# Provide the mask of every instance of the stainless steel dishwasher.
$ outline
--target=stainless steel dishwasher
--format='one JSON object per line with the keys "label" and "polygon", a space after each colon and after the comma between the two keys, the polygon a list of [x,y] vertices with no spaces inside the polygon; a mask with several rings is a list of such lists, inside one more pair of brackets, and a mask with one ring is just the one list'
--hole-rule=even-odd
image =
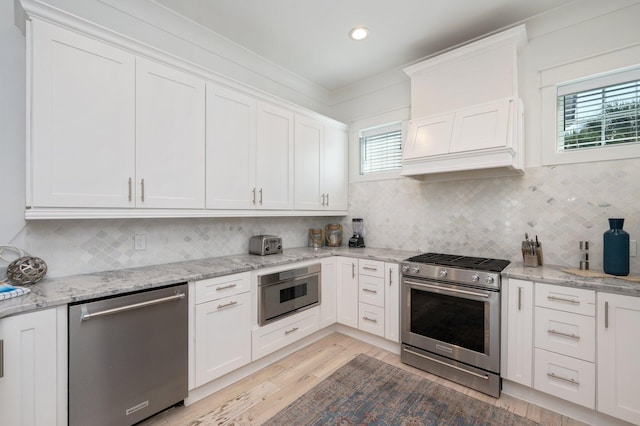
{"label": "stainless steel dishwasher", "polygon": [[69,425],[131,425],[183,401],[188,394],[188,288],[186,282],[177,285],[82,303],[69,306]]}

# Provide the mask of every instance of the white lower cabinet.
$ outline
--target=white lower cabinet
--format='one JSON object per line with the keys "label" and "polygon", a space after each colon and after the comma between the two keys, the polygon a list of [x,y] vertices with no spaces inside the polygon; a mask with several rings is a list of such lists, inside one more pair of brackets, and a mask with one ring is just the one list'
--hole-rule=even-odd
{"label": "white lower cabinet", "polygon": [[502,286],[503,306],[503,344],[506,348],[506,361],[502,369],[502,377],[529,387],[533,387],[533,313],[534,305],[533,292],[534,286],[533,282],[514,279],[505,279]]}
{"label": "white lower cabinet", "polygon": [[320,324],[320,307],[312,308],[263,326],[254,328],[252,332],[252,358],[254,361],[293,343],[319,330]]}
{"label": "white lower cabinet", "polygon": [[327,259],[323,259],[321,263],[322,271],[321,279],[320,314],[320,329],[331,325],[335,323],[337,319],[337,262],[336,258],[332,257]]}
{"label": "white lower cabinet", "polygon": [[251,358],[251,326],[252,312],[251,293],[249,289],[250,273],[236,274],[199,281],[195,283],[195,343],[194,347],[195,355],[195,386],[201,386],[250,362]]}
{"label": "white lower cabinet", "polygon": [[358,259],[338,257],[337,262],[337,323],[356,328],[358,327]]}
{"label": "white lower cabinet", "polygon": [[[0,425],[45,425],[66,424],[66,415],[58,409],[61,393],[58,380],[66,380],[66,371],[58,371],[58,332],[56,307],[7,317],[0,319],[0,342],[2,342],[2,361],[0,379]],[[60,342],[65,348],[67,342]]]}
{"label": "white lower cabinet", "polygon": [[360,302],[359,305],[359,309],[358,328],[363,331],[382,337],[384,337],[384,308],[366,303]]}
{"label": "white lower cabinet", "polygon": [[534,384],[536,389],[541,391],[592,409],[595,408],[595,364],[553,352],[535,348]]}
{"label": "white lower cabinet", "polygon": [[640,344],[637,336],[640,329],[640,298],[636,297],[602,293],[598,293],[597,303],[598,359],[598,389],[597,410],[635,424],[640,424],[640,393],[637,388],[640,381]]}
{"label": "white lower cabinet", "polygon": [[385,263],[385,313],[384,322],[385,328],[384,337],[388,340],[395,342],[400,342],[400,276],[398,264],[394,263]]}

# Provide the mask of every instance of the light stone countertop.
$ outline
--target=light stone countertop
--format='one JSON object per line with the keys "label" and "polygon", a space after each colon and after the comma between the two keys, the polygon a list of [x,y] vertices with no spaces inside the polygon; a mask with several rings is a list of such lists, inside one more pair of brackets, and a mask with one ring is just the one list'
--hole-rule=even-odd
{"label": "light stone countertop", "polygon": [[539,267],[526,267],[521,263],[512,263],[502,272],[502,276],[505,277],[530,281],[587,289],[609,293],[614,293],[632,296],[640,296],[640,283],[611,277],[603,278],[583,277],[563,271],[570,268],[565,266],[551,265],[547,265]]}
{"label": "light stone countertop", "polygon": [[50,278],[45,277],[41,282],[28,286],[32,292],[26,295],[0,301],[0,318],[10,315],[43,308],[63,305],[71,303],[147,289],[183,282],[199,280],[237,273],[333,256],[344,256],[392,262],[399,262],[419,252],[374,248],[353,248],[345,247],[316,249],[303,247],[287,249],[281,254],[263,256],[243,254],[194,260],[78,275]]}

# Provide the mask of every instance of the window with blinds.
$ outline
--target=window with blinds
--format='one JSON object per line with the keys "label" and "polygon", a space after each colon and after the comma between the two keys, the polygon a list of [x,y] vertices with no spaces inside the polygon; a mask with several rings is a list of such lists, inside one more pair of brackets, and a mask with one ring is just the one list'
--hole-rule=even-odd
{"label": "window with blinds", "polygon": [[401,168],[402,148],[402,132],[401,123],[395,123],[390,125],[362,130],[360,134],[360,174],[363,175],[397,170]]}
{"label": "window with blinds", "polygon": [[[611,76],[559,87],[557,101],[558,120],[557,145],[558,152],[573,150],[595,148],[620,144],[630,144],[640,142],[639,135],[640,105],[640,78],[622,82],[613,81],[631,77],[629,72],[622,75]],[[603,84],[598,87],[593,87],[595,83]]]}

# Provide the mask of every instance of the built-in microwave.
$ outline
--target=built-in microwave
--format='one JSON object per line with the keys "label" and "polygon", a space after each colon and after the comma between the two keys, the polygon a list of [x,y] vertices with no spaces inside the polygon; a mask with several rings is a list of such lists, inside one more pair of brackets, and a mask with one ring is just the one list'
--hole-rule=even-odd
{"label": "built-in microwave", "polygon": [[297,312],[320,304],[321,264],[314,264],[309,266],[258,276],[258,320],[260,325],[266,324]]}

